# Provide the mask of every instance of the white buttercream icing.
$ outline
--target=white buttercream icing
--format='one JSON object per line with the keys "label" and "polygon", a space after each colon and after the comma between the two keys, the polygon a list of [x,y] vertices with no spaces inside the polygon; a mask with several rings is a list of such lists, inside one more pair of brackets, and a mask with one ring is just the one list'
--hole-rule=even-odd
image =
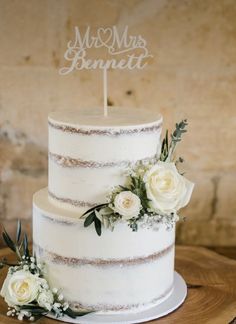
{"label": "white buttercream icing", "polygon": [[[134,163],[139,160],[151,158],[158,152],[160,145],[160,140],[162,117],[157,113],[139,109],[131,109],[117,108],[111,107],[108,118],[102,115],[102,109],[86,109],[75,111],[63,111],[50,114],[49,119],[49,191],[53,194],[49,197],[56,206],[72,209],[76,208],[78,212],[84,212],[87,208],[81,209],[81,205],[69,202],[73,201],[84,202],[88,204],[105,202],[108,192],[115,186],[124,184],[125,180],[124,173],[130,163]],[[60,157],[60,161],[74,161],[74,167],[72,168],[56,161],[55,156]],[[91,165],[85,168],[82,164],[84,161]],[[76,160],[83,162],[76,164]],[[97,165],[105,165],[98,168]],[[81,130],[86,133],[80,133]]]}
{"label": "white buttercream icing", "polygon": [[[104,228],[101,237],[97,236],[93,226],[83,227],[84,220],[80,218],[83,212],[91,205],[105,201],[108,193],[113,186],[124,184],[127,163],[153,157],[160,149],[160,139],[162,119],[157,113],[139,109],[128,109],[111,107],[108,117],[104,117],[101,108],[59,112],[52,113],[49,117],[49,188],[42,189],[34,195],[33,204],[33,239],[37,258],[45,262],[47,270],[47,276],[51,286],[59,287],[66,299],[72,303],[99,310],[136,311],[150,307],[163,301],[168,297],[172,290],[174,271],[174,249],[175,229],[167,230],[165,224],[160,224],[158,231],[141,227],[137,232],[133,232],[125,222],[118,223],[113,232]],[[83,164],[89,162],[88,166]]]}
{"label": "white buttercream icing", "polygon": [[58,208],[49,202],[47,196],[47,190],[43,189],[34,195],[33,224],[33,234],[36,256],[46,263],[48,279],[51,285],[61,288],[64,296],[72,302],[90,306],[95,308],[102,305],[111,305],[115,308],[140,309],[144,307],[153,305],[152,301],[160,302],[159,298],[166,294],[172,286],[174,269],[174,249],[173,244],[175,236],[174,228],[168,231],[165,225],[161,224],[158,231],[140,228],[137,232],[133,232],[126,223],[117,224],[114,231],[104,229],[101,237],[97,236],[93,227],[83,228],[84,220],[76,218],[76,213]]}

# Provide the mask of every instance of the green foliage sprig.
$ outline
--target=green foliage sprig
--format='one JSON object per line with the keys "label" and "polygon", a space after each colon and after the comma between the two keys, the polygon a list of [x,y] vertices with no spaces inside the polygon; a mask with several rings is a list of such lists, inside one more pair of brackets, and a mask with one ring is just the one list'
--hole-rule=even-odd
{"label": "green foliage sprig", "polygon": [[[9,249],[15,253],[17,258],[18,262],[22,262],[22,260],[28,258],[29,256],[29,252],[27,235],[26,234],[22,235],[21,223],[18,219],[16,233],[16,236],[15,240],[11,238],[4,227],[3,226],[2,236],[3,240]],[[1,260],[0,264],[0,268],[2,268],[6,265],[7,266],[15,266],[16,264],[9,264],[5,258]]]}
{"label": "green foliage sprig", "polygon": [[[186,118],[179,123],[176,123],[176,127],[174,131],[170,136],[170,142],[169,139],[168,132],[167,130],[164,138],[162,142],[161,153],[160,157],[160,161],[167,162],[168,162],[172,161],[173,157],[173,154],[175,150],[177,143],[179,143],[182,139],[183,134],[187,132],[186,128],[188,124]],[[178,161],[181,162],[181,160]]]}
{"label": "green foliage sprig", "polygon": [[[9,267],[9,273],[12,274],[15,272],[22,270],[29,271],[31,274],[43,279],[46,281],[43,277],[43,269],[42,265],[38,263],[35,257],[30,254],[27,235],[22,233],[21,221],[18,221],[17,226],[15,238],[14,240],[3,227],[2,237],[8,248],[15,253],[17,261],[13,264],[8,262],[6,258],[3,258],[0,262],[0,268],[7,266]],[[20,305],[16,305],[8,312],[8,316],[18,316],[19,319],[23,319],[24,316],[30,318],[28,319],[36,321],[50,312],[46,309],[39,306],[36,300],[35,300],[29,304],[18,306]],[[56,290],[53,294],[54,302],[51,312],[58,318],[66,315],[72,318],[83,316],[91,312],[92,311],[76,311],[72,310],[66,302],[61,302],[62,299],[58,297],[63,295],[59,295],[56,288]]]}
{"label": "green foliage sprig", "polygon": [[[144,220],[150,223],[164,221],[168,224],[171,224],[179,218],[174,214],[166,215],[161,215],[160,212],[154,211],[150,208],[150,200],[147,196],[146,185],[144,179],[146,172],[159,161],[166,162],[172,162],[174,158],[174,153],[176,146],[182,139],[183,134],[187,132],[186,128],[188,124],[186,119],[185,119],[176,124],[173,133],[169,134],[168,129],[166,132],[162,142],[160,157],[158,155],[149,161],[140,161],[133,166],[127,178],[127,182],[125,186],[120,185],[112,191],[108,198],[109,202],[92,207],[81,216],[85,218],[84,227],[88,227],[93,223],[98,236],[101,236],[103,224],[107,228],[111,227],[112,231],[115,223],[123,217],[117,213],[114,204],[115,196],[123,191],[130,191],[140,198],[142,208],[140,210],[139,215],[127,220],[128,226],[134,231],[138,231],[139,222]],[[183,160],[180,156],[175,162],[176,165],[183,162]]]}
{"label": "green foliage sprig", "polygon": [[91,208],[82,215],[82,217],[86,217],[84,223],[84,227],[88,227],[93,223],[98,236],[101,236],[102,232],[102,228],[105,223],[105,227],[109,228],[113,230],[115,223],[122,218],[115,210],[114,205],[114,200],[117,194],[121,193],[123,191],[130,191],[139,197],[142,205],[138,217],[132,218],[128,220],[128,226],[134,231],[138,231],[138,221],[148,212],[149,204],[149,200],[146,191],[145,184],[141,176],[135,173],[133,175],[129,175],[127,183],[125,186],[120,185],[116,187],[110,195],[109,202],[95,206]]}
{"label": "green foliage sprig", "polygon": [[89,226],[93,223],[94,223],[94,225],[96,232],[98,236],[101,236],[102,230],[102,225],[101,220],[97,217],[100,210],[108,206],[108,203],[103,203],[105,204],[96,205],[96,206],[91,208],[85,212],[82,216],[82,217],[87,216],[84,222],[84,227],[88,227]]}
{"label": "green foliage sprig", "polygon": [[147,196],[145,185],[145,184],[141,176],[136,177],[131,175],[130,177],[131,183],[130,187],[131,188],[127,189],[131,191],[139,197],[142,202],[142,206],[144,210],[147,210],[149,207],[149,201],[150,201]]}

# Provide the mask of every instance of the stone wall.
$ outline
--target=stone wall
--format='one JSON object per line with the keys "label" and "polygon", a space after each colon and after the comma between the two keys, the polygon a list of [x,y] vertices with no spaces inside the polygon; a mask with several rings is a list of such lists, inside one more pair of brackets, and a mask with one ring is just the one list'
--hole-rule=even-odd
{"label": "stone wall", "polygon": [[234,141],[236,134],[236,2],[231,0],[108,0],[0,0],[0,38],[1,42],[0,59],[0,220],[9,231],[14,232],[16,218],[21,218],[29,232],[31,219],[31,201],[33,192],[47,184],[47,115],[50,110],[63,107],[74,108],[81,106],[102,106],[102,76],[100,71],[84,71],[65,76],[58,76],[58,68],[64,64],[63,56],[68,40],[73,38],[73,26],[85,27],[88,23],[93,28],[115,24],[121,27],[128,24],[130,28],[130,33],[143,35],[154,57],[147,68],[141,71],[109,71],[109,100],[111,104],[131,107],[145,107],[158,110],[165,116],[165,127],[169,127],[182,118],[189,118],[189,132],[180,147],[180,153],[186,160],[185,167],[188,177],[196,182],[196,186],[191,204],[181,213],[188,217],[185,223],[178,224],[177,239],[178,243],[208,245],[236,245],[236,158],[236,146]]}

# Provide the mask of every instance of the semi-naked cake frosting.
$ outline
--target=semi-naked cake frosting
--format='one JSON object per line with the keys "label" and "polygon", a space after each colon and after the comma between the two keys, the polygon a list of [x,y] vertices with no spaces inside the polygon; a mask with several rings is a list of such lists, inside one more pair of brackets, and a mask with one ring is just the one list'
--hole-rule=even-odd
{"label": "semi-naked cake frosting", "polygon": [[60,287],[63,294],[73,308],[83,308],[107,312],[120,312],[139,311],[157,304],[166,299],[172,293],[174,272],[174,251],[175,229],[167,230],[165,225],[161,224],[158,231],[148,228],[139,228],[137,232],[133,232],[124,221],[117,224],[113,232],[104,228],[101,236],[97,236],[92,226],[85,228],[82,214],[90,208],[98,204],[106,202],[106,198],[112,188],[125,183],[127,169],[130,164],[140,161],[152,159],[160,151],[162,119],[157,113],[136,109],[124,109],[111,107],[108,118],[102,115],[102,110],[98,108],[74,111],[55,112],[49,115],[49,186],[37,192],[33,199],[33,234],[34,248],[37,258],[45,263],[47,271],[47,278],[51,287]]}

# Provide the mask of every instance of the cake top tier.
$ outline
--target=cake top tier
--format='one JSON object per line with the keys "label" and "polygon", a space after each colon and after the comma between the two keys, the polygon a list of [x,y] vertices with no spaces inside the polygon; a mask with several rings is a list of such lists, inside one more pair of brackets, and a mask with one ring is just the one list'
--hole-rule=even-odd
{"label": "cake top tier", "polygon": [[150,111],[142,109],[125,108],[113,107],[109,107],[108,111],[108,115],[106,118],[103,114],[103,108],[94,108],[80,109],[72,111],[68,110],[53,112],[49,115],[49,122],[53,123],[73,126],[94,127],[110,127],[115,128],[135,126],[151,125],[162,122],[162,116],[155,111]]}

